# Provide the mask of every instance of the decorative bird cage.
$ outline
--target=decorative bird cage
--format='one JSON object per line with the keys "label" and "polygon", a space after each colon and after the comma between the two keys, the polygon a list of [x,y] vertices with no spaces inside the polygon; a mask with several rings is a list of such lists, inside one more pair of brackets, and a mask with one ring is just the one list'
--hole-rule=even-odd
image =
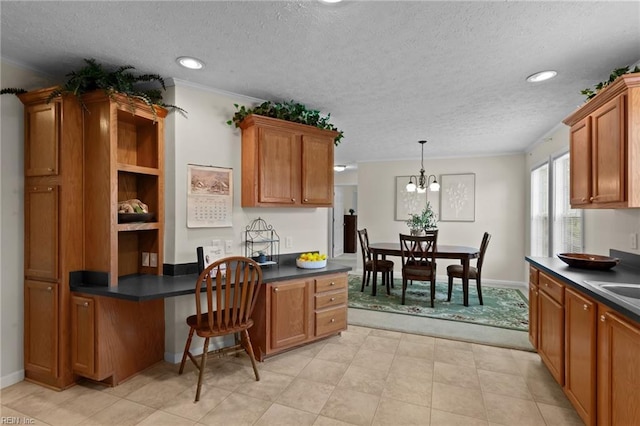
{"label": "decorative bird cage", "polygon": [[245,256],[256,260],[261,266],[278,265],[280,253],[280,238],[272,225],[267,224],[264,220],[259,217],[251,222],[246,228],[245,233]]}

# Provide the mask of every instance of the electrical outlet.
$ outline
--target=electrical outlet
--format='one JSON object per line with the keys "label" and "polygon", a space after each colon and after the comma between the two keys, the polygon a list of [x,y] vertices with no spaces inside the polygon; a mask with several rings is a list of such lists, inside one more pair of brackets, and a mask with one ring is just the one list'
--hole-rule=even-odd
{"label": "electrical outlet", "polygon": [[232,253],[233,249],[233,240],[226,240],[225,243],[225,251],[227,254]]}
{"label": "electrical outlet", "polygon": [[630,236],[630,245],[631,249],[638,249],[638,234],[636,233],[631,233]]}
{"label": "electrical outlet", "polygon": [[156,253],[149,253],[149,266],[152,267],[157,267],[158,265],[158,254]]}
{"label": "electrical outlet", "polygon": [[142,261],[141,263],[143,267],[149,267],[150,263],[149,252],[142,252]]}
{"label": "electrical outlet", "polygon": [[285,239],[285,248],[292,248],[293,244],[293,240],[291,236],[287,236]]}

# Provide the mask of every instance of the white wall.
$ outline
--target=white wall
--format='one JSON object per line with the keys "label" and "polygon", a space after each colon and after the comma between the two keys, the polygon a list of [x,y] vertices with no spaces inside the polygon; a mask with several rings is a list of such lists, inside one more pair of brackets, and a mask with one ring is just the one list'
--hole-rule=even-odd
{"label": "white wall", "polygon": [[[584,209],[584,235],[585,239],[584,252],[594,254],[609,255],[609,249],[615,249],[640,255],[640,250],[631,248],[629,238],[630,233],[640,233],[640,209],[633,209]],[[526,254],[530,253],[529,233],[530,217],[530,193],[529,188],[530,170],[553,155],[568,151],[569,147],[569,127],[561,123],[541,142],[533,147],[526,157],[527,179],[526,213],[527,217],[527,234]]]}
{"label": "white wall", "polygon": [[[4,95],[0,97],[1,130],[0,153],[0,183],[1,187],[0,208],[0,387],[4,387],[22,380],[24,376],[23,367],[23,254],[24,240],[23,236],[24,168],[23,105],[15,95]],[[14,66],[3,60],[0,64],[0,88],[14,87],[29,90],[50,85],[46,76]]]}
{"label": "white wall", "polygon": [[[523,271],[524,255],[525,195],[525,155],[516,155],[489,157],[444,159],[425,159],[425,168],[428,174],[434,174],[439,177],[443,174],[476,173],[476,205],[474,222],[438,222],[438,243],[479,247],[484,231],[492,235],[483,267],[483,279],[521,283],[526,279]],[[420,167],[419,160],[407,161],[358,163],[358,228],[367,228],[372,242],[398,241],[398,233],[408,233],[408,226],[403,221],[394,221],[395,177],[416,174]],[[438,276],[446,276],[446,266],[452,262],[438,260]],[[439,193],[428,193],[428,199],[433,200]]]}

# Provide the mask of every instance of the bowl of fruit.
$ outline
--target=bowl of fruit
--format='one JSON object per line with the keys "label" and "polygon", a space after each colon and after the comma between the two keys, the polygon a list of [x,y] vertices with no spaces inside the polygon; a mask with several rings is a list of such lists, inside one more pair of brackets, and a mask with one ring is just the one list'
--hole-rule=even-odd
{"label": "bowl of fruit", "polygon": [[316,269],[326,267],[327,262],[326,258],[327,258],[326,254],[314,253],[308,252],[310,253],[303,253],[296,259],[296,263],[297,267],[305,269]]}

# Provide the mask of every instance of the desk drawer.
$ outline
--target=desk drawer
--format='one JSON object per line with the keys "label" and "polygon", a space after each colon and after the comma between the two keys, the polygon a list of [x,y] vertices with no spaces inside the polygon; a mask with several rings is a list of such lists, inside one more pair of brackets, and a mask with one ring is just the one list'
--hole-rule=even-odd
{"label": "desk drawer", "polygon": [[547,294],[553,299],[560,304],[564,306],[564,285],[543,272],[539,272],[538,283],[539,289]]}
{"label": "desk drawer", "polygon": [[347,288],[347,275],[345,274],[343,275],[329,275],[325,277],[320,277],[315,279],[315,292],[317,293]]}
{"label": "desk drawer", "polygon": [[530,266],[529,269],[529,280],[530,284],[532,284],[536,286],[538,285],[538,269],[532,266]]}
{"label": "desk drawer", "polygon": [[315,335],[319,336],[336,332],[346,330],[347,326],[347,307],[343,306],[321,312],[315,313]]}
{"label": "desk drawer", "polygon": [[347,291],[338,291],[336,292],[327,292],[315,295],[315,309],[321,309],[339,305],[346,304],[347,300]]}

